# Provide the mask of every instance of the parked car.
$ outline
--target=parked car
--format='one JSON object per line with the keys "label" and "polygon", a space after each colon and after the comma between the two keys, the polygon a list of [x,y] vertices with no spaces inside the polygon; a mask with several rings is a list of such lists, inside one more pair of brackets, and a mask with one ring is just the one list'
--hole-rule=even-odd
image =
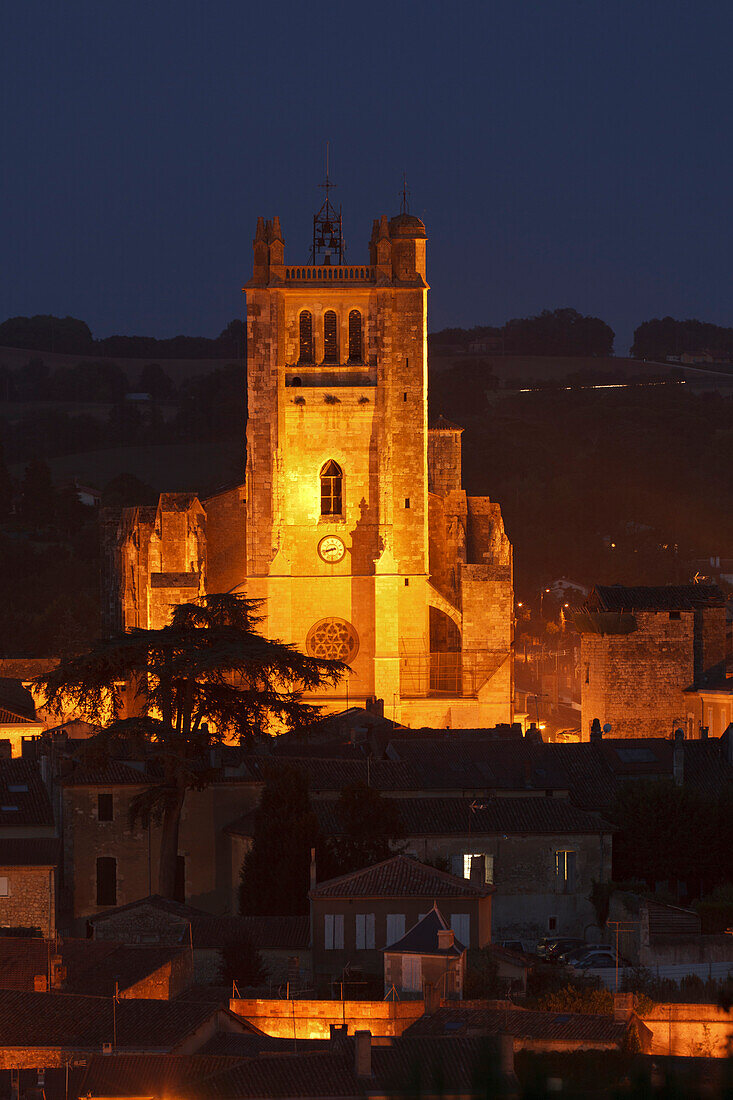
{"label": "parked car", "polygon": [[590,943],[586,943],[581,946],[573,948],[560,954],[557,959],[558,962],[565,965],[574,965],[576,961],[591,951],[598,950],[603,950],[607,948],[607,944]]}
{"label": "parked car", "polygon": [[505,949],[522,954],[531,953],[521,940],[505,940],[503,941],[499,941],[498,946]]}
{"label": "parked car", "polygon": [[558,954],[568,951],[586,946],[585,941],[576,938],[556,937],[546,937],[537,943],[537,955],[547,961],[557,961]]}
{"label": "parked car", "polygon": [[[609,948],[599,950],[592,950],[583,955],[571,968],[576,973],[582,973],[590,969],[604,969],[615,968],[617,964],[617,957],[615,951]],[[618,967],[624,967],[631,965],[627,960],[620,955],[618,957]]]}

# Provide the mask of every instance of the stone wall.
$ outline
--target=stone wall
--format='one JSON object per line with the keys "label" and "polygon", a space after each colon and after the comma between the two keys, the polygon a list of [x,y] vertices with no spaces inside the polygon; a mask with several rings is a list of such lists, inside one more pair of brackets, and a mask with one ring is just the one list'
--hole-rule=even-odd
{"label": "stone wall", "polygon": [[0,867],[0,877],[8,877],[10,896],[0,898],[0,927],[21,927],[38,928],[46,939],[52,937],[55,930],[56,908],[56,874],[54,868],[44,867]]}
{"label": "stone wall", "polygon": [[676,619],[666,612],[638,612],[635,616],[638,628],[629,634],[583,634],[581,640],[581,737],[588,741],[593,718],[598,718],[602,726],[607,722],[611,723],[613,737],[671,736],[676,725],[681,724],[689,736],[696,727],[696,707],[693,699],[684,693],[695,681],[695,612],[681,612]]}
{"label": "stone wall", "polygon": [[[117,861],[117,905],[123,905],[158,892],[159,827],[154,824],[148,829],[139,824],[131,825],[129,815],[131,801],[144,789],[143,784],[111,787],[83,786],[64,788],[64,844],[65,878],[70,885],[66,902],[75,919],[83,924],[83,919],[104,909],[97,904],[96,861],[98,856],[113,856]],[[259,799],[260,785],[233,782],[188,792],[182,815],[179,850],[185,859],[186,902],[210,912],[219,913],[232,912],[236,893],[229,845],[222,833],[226,825],[255,807]],[[106,822],[97,820],[97,795],[102,789],[113,793],[114,821]]]}
{"label": "stone wall", "polygon": [[[423,862],[438,858],[450,861],[452,856],[468,853],[484,853],[493,859],[493,882],[496,889],[492,901],[492,940],[517,939],[536,941],[555,930],[558,935],[583,938],[587,927],[596,925],[597,917],[588,897],[594,881],[609,881],[611,871],[612,843],[610,833],[604,836],[575,834],[548,836],[480,836],[467,834],[462,837],[410,837],[408,850]],[[575,890],[568,894],[558,892],[555,853],[561,849],[576,852]],[[555,927],[550,929],[549,920],[555,918]]]}
{"label": "stone wall", "polygon": [[729,1057],[733,1046],[733,1019],[730,1013],[717,1005],[701,1004],[664,1003],[656,1005],[651,1013],[645,1013],[640,1017],[652,1034],[651,1054],[687,1057]]}
{"label": "stone wall", "polygon": [[425,1013],[424,1001],[364,1001],[231,999],[230,1011],[258,1028],[267,1035],[285,1038],[306,1039],[310,1038],[329,1039],[331,1026],[346,1027],[349,1035],[353,1035],[355,1031],[367,1029],[376,1037],[391,1037],[398,1036]]}

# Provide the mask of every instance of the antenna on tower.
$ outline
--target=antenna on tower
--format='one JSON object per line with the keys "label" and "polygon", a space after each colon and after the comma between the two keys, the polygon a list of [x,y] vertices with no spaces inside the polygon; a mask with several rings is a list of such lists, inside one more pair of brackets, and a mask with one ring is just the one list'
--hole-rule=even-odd
{"label": "antenna on tower", "polygon": [[315,265],[317,256],[322,255],[324,264],[343,263],[345,247],[343,236],[341,206],[337,211],[330,199],[330,192],[336,185],[330,181],[330,143],[326,142],[326,170],[325,181],[320,185],[325,191],[325,201],[313,220],[313,243],[310,260]]}
{"label": "antenna on tower", "polygon": [[407,186],[406,176],[406,172],[403,172],[403,187],[401,193],[401,213],[406,215],[409,211],[409,190]]}

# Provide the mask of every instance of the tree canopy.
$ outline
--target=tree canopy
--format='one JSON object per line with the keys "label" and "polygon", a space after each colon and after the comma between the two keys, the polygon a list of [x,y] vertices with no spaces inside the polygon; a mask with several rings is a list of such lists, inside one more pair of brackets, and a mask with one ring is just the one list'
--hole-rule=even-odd
{"label": "tree canopy", "polygon": [[679,320],[668,316],[644,321],[635,330],[631,354],[637,358],[662,360],[683,355],[702,356],[710,355],[715,359],[733,361],[733,328],[725,327],[695,319]]}

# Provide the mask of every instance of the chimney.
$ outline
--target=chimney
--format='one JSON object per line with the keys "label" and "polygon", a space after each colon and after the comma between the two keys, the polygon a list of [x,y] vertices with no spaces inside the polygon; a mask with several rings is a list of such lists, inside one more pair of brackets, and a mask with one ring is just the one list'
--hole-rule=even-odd
{"label": "chimney", "polygon": [[453,929],[438,929],[438,949],[442,951],[450,949],[455,944],[455,935]]}
{"label": "chimney", "polygon": [[613,1008],[614,1021],[618,1023],[626,1023],[630,1018],[634,1010],[634,994],[631,992],[621,992],[617,991],[614,993]]}
{"label": "chimney", "polygon": [[330,1042],[333,1044],[339,1044],[348,1038],[348,1026],[345,1024],[340,1025],[336,1024],[329,1024],[330,1036]]}
{"label": "chimney", "polygon": [[354,1033],[355,1047],[355,1073],[357,1077],[362,1078],[371,1077],[372,1073],[371,1062],[371,1044],[372,1036],[370,1030],[359,1030]]}
{"label": "chimney", "polygon": [[709,735],[709,726],[700,726],[700,740],[707,740]]}
{"label": "chimney", "polygon": [[594,718],[592,722],[590,733],[590,743],[598,743],[602,741],[603,735],[599,718]]}
{"label": "chimney", "polygon": [[316,872],[316,850],[314,846],[310,852],[310,888],[311,890],[315,889],[317,883]]}
{"label": "chimney", "polygon": [[500,1033],[498,1038],[499,1040],[499,1048],[500,1070],[503,1077],[509,1079],[514,1078],[514,1039],[512,1035],[507,1033]]}
{"label": "chimney", "polygon": [[674,733],[673,770],[674,783],[678,786],[682,786],[684,782],[684,730],[677,728]]}

